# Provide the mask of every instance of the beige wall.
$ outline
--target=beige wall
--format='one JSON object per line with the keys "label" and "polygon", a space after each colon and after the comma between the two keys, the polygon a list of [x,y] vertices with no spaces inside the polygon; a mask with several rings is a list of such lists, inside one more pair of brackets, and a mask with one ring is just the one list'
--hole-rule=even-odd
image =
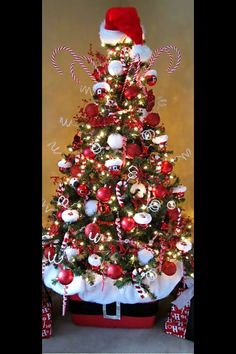
{"label": "beige wall", "polygon": [[[54,48],[60,45],[65,45],[74,49],[78,54],[86,55],[89,47],[89,43],[93,44],[93,49],[101,49],[98,34],[99,23],[103,20],[107,8],[115,6],[135,6],[137,9],[145,28],[147,44],[153,49],[169,44],[173,44],[180,48],[182,55],[181,67],[175,73],[170,75],[165,71],[169,60],[164,54],[155,67],[159,72],[159,78],[158,85],[154,86],[154,94],[166,100],[166,105],[159,108],[160,116],[166,127],[169,138],[169,148],[174,150],[174,156],[184,154],[187,149],[191,152],[190,156],[182,155],[177,164],[175,170],[188,189],[186,196],[185,208],[188,215],[193,216],[193,63],[193,0],[144,0],[128,1],[106,0],[43,0],[43,7],[43,153],[43,222],[46,223],[46,218],[49,213],[48,209],[50,200],[55,189],[49,177],[58,174],[57,162],[60,158],[60,154],[53,153],[48,145],[54,141],[58,148],[55,152],[67,152],[66,145],[70,143],[76,128],[72,126],[64,128],[60,123],[60,117],[71,120],[83,98],[91,99],[90,95],[80,91],[81,87],[76,85],[72,80],[68,72],[71,59],[69,54],[64,54],[57,58],[64,72],[64,76],[59,76],[50,64],[50,55]],[[83,85],[91,86],[92,82],[79,67],[77,73]]]}

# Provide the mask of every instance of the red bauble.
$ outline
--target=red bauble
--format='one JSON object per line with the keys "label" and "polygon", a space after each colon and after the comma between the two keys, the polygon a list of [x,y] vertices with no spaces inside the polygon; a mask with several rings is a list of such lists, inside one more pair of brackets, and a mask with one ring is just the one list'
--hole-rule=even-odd
{"label": "red bauble", "polygon": [[132,159],[141,155],[142,154],[142,150],[140,146],[134,143],[130,144],[127,145],[126,153],[127,157]]}
{"label": "red bauble", "polygon": [[96,194],[96,197],[99,201],[104,202],[109,202],[110,199],[112,195],[112,192],[110,188],[106,187],[103,187],[99,188]]}
{"label": "red bauble", "polygon": [[92,223],[88,224],[85,228],[85,235],[88,237],[90,234],[91,233],[93,237],[97,234],[101,233],[100,232],[100,229],[98,225],[94,223]]}
{"label": "red bauble", "polygon": [[131,217],[123,217],[121,221],[121,226],[124,231],[129,232],[135,227],[135,222],[133,218]]}
{"label": "red bauble", "polygon": [[118,279],[123,274],[123,270],[121,266],[116,264],[110,264],[108,267],[106,272],[107,276],[113,279]]}
{"label": "red bauble", "polygon": [[83,154],[86,158],[92,159],[97,155],[91,150],[92,149],[88,146],[84,149]]}
{"label": "red bauble", "polygon": [[57,212],[56,215],[57,218],[60,222],[62,219],[62,214],[64,210],[61,210]]}
{"label": "red bauble", "polygon": [[100,77],[103,76],[106,72],[106,68],[102,66],[99,66],[94,70],[93,75],[97,82],[98,81],[102,78]]}
{"label": "red bauble", "polygon": [[88,117],[90,118],[94,117],[98,115],[98,107],[97,105],[93,103],[89,103],[85,108],[85,112]]}
{"label": "red bauble", "polygon": [[140,88],[136,86],[131,86],[129,87],[125,90],[124,95],[128,100],[130,100],[136,97],[140,92]]}
{"label": "red bauble", "polygon": [[50,227],[49,233],[50,237],[51,235],[55,236],[59,234],[60,225],[54,224],[53,223]]}
{"label": "red bauble", "polygon": [[153,195],[157,198],[163,199],[164,198],[168,195],[168,190],[162,185],[160,184],[158,185],[154,187],[153,187],[152,191]]}
{"label": "red bauble", "polygon": [[177,221],[178,217],[179,217],[179,213],[177,208],[173,209],[168,209],[167,211],[167,215],[171,221]]}
{"label": "red bauble", "polygon": [[71,283],[73,281],[74,277],[73,271],[70,269],[62,269],[59,273],[57,278],[59,282],[63,285],[67,285]]}
{"label": "red bauble", "polygon": [[44,256],[48,259],[52,260],[56,252],[55,253],[55,248],[52,246],[46,246],[44,250]]}
{"label": "red bauble", "polygon": [[165,261],[162,266],[162,272],[167,275],[170,276],[174,275],[176,272],[177,268],[175,264],[175,263],[169,261]]}
{"label": "red bauble", "polygon": [[146,108],[147,112],[151,112],[151,111],[153,108],[155,104],[155,97],[152,90],[149,90],[147,94],[147,104]]}
{"label": "red bauble", "polygon": [[70,173],[72,177],[77,177],[80,172],[81,172],[80,168],[81,167],[77,165],[73,165],[70,170]]}
{"label": "red bauble", "polygon": [[173,165],[168,161],[163,161],[161,167],[161,172],[165,174],[169,174],[173,169]]}
{"label": "red bauble", "polygon": [[145,119],[145,123],[149,125],[150,126],[154,127],[157,126],[160,122],[160,117],[158,113],[149,113]]}
{"label": "red bauble", "polygon": [[78,133],[74,136],[72,144],[72,148],[75,150],[79,149],[79,148],[81,144],[81,140],[80,133]]}
{"label": "red bauble", "polygon": [[83,184],[82,184],[80,185],[76,188],[76,190],[78,195],[82,197],[86,197],[88,195],[89,191],[89,189],[87,185]]}

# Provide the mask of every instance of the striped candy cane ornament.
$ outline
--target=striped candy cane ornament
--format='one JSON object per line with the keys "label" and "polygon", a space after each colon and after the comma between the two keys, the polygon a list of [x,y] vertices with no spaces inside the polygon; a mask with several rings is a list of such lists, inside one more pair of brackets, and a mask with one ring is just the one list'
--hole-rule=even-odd
{"label": "striped candy cane ornament", "polygon": [[144,273],[146,272],[143,272],[142,268],[137,268],[137,269],[135,268],[132,273],[132,279],[134,283],[134,286],[140,296],[140,298],[144,299],[145,297],[145,290],[141,287],[140,282],[137,281],[137,275],[141,275],[141,278],[144,278],[146,274]]}
{"label": "striped candy cane ornament", "polygon": [[124,204],[121,193],[121,187],[123,187],[125,191],[127,189],[128,183],[125,181],[119,181],[116,185],[115,192],[116,190],[116,195],[118,203],[121,207],[124,207]]}
{"label": "striped candy cane ornament", "polygon": [[122,234],[121,230],[120,221],[121,221],[118,213],[117,212],[117,217],[115,221],[116,229],[119,240],[122,240]]}
{"label": "striped candy cane ornament", "polygon": [[122,64],[124,74],[125,73],[127,73],[128,67],[127,69],[126,60],[126,54],[129,53],[130,49],[131,48],[125,47],[121,50],[120,55],[120,60]]}
{"label": "striped candy cane ornament", "polygon": [[178,235],[181,231],[180,227],[181,223],[181,218],[182,220],[181,213],[181,209],[179,208],[177,208],[178,213],[177,222],[176,228],[175,231]]}
{"label": "striped candy cane ornament", "polygon": [[67,291],[68,287],[66,284],[64,287],[63,301],[62,312],[62,316],[65,316],[66,311],[67,299]]}
{"label": "striped candy cane ornament", "polygon": [[82,68],[94,82],[97,82],[97,80],[96,80],[91,72],[84,63],[84,60],[88,60],[89,62],[93,64],[94,68],[96,68],[96,65],[91,57],[87,56],[76,56],[78,57],[74,59],[70,66],[70,73],[72,77],[72,78],[78,85],[80,82],[80,81],[76,76],[74,70],[74,66],[76,63],[80,63],[79,64]]}
{"label": "striped candy cane ornament", "polygon": [[[144,73],[146,73],[155,63],[158,58],[162,53],[166,53],[169,55],[170,59],[170,60],[167,71],[168,73],[172,73],[179,67],[181,60],[181,55],[180,51],[177,47],[172,45],[167,45],[169,46],[162,47],[155,50],[154,50],[150,60],[147,68]],[[174,52],[175,52],[177,56],[177,57],[175,65],[173,65],[174,60],[173,53]]]}

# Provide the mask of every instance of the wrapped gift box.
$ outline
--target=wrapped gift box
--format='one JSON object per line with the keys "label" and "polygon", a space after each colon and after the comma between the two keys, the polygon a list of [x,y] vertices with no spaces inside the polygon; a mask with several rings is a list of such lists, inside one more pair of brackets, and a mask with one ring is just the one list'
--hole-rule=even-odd
{"label": "wrapped gift box", "polygon": [[45,287],[43,285],[42,292],[42,338],[49,338],[52,334],[52,303],[51,298]]}
{"label": "wrapped gift box", "polygon": [[158,307],[158,301],[146,303],[129,304],[117,303],[113,303],[106,305],[99,304],[91,302],[82,301],[77,295],[74,295],[69,298],[69,311],[70,311],[72,320],[75,324],[83,326],[105,327],[112,328],[150,328],[155,324]]}

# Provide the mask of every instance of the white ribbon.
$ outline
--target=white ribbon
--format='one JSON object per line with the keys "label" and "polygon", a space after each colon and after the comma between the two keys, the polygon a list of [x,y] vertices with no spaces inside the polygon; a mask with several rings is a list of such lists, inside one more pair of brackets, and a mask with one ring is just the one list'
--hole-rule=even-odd
{"label": "white ribbon", "polygon": [[188,288],[181,293],[176,300],[175,300],[171,302],[180,309],[184,307],[187,303],[188,302],[193,298],[194,294],[194,279],[190,277],[186,277],[185,282]]}

